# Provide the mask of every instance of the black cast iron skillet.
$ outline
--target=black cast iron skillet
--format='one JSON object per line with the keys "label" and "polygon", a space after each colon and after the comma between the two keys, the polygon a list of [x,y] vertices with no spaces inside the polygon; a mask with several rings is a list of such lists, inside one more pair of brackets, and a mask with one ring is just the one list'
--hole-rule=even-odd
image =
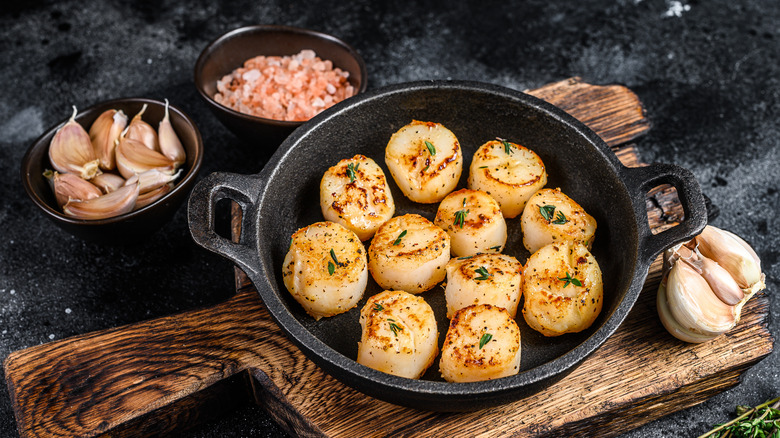
{"label": "black cast iron skillet", "polygon": [[[229,259],[248,274],[273,318],[300,349],[324,370],[351,387],[385,401],[419,409],[443,411],[473,410],[523,398],[562,378],[609,337],[622,322],[636,300],[654,258],[667,247],[697,235],[706,223],[705,202],[692,173],[674,165],[656,164],[639,168],[625,168],[599,136],[563,111],[532,96],[497,86],[471,82],[433,82],[398,84],[353,97],[310,120],[288,137],[259,174],[249,176],[214,172],[198,184],[189,198],[189,220],[195,242]],[[464,170],[459,187],[464,187],[472,154],[484,142],[499,137],[524,145],[540,155],[549,174],[547,187],[559,187],[598,220],[593,252],[602,269],[605,286],[603,311],[592,326],[582,333],[546,338],[532,330],[518,317],[522,333],[521,373],[511,377],[474,383],[447,383],[439,377],[437,361],[419,381],[401,378],[366,368],[355,361],[360,334],[359,311],[366,298],[382,290],[371,279],[364,298],[358,307],[342,315],[315,321],[294,301],[283,285],[280,268],[294,230],[322,220],[317,190],[323,173],[340,160],[361,153],[374,159],[387,174],[396,204],[396,214],[417,213],[433,220],[438,205],[415,204],[406,199],[391,179],[384,162],[384,148],[392,133],[413,119],[440,122],[456,134],[464,152]],[[649,189],[665,182],[676,187],[686,218],[681,224],[657,235],[650,233],[644,197]],[[228,198],[238,203],[243,211],[240,243],[233,243],[213,231],[216,202]],[[505,252],[524,262],[529,255],[523,247],[518,218],[508,220],[509,235]],[[437,314],[441,346],[447,325],[442,287],[437,287],[423,295]]]}

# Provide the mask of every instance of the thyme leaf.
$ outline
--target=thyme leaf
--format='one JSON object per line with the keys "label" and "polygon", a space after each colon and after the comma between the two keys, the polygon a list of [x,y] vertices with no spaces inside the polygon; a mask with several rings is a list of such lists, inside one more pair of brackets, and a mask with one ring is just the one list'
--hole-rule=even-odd
{"label": "thyme leaf", "polygon": [[328,269],[329,275],[333,275],[335,271],[335,266],[332,262],[328,261]]}
{"label": "thyme leaf", "polygon": [[396,337],[398,336],[398,332],[403,330],[403,328],[396,323],[393,319],[388,319],[389,323],[389,326],[391,330]]}
{"label": "thyme leaf", "polygon": [[433,144],[430,142],[426,140],[425,143],[426,146],[429,152],[432,156],[435,156],[436,154],[436,150]]}
{"label": "thyme leaf", "polygon": [[570,284],[570,283],[580,287],[582,286],[582,284],[580,280],[571,276],[570,273],[567,272],[565,277],[561,278],[557,278],[561,281],[565,281],[564,288]]}
{"label": "thyme leaf", "polygon": [[486,343],[492,340],[492,334],[488,333],[484,333],[481,337],[479,343],[479,348],[482,349]]}
{"label": "thyme leaf", "polygon": [[568,222],[568,220],[563,213],[564,212],[558,211],[556,218],[552,223],[553,224],[562,225]]}
{"label": "thyme leaf", "polygon": [[476,280],[488,280],[491,275],[484,266],[482,266],[474,271],[479,274],[481,276],[473,278]]}
{"label": "thyme leaf", "polygon": [[334,251],[331,247],[330,252],[331,257],[336,264],[340,266],[340,262],[337,259]]}
{"label": "thyme leaf", "polygon": [[458,226],[462,229],[464,225],[465,219],[470,210],[467,210],[463,209],[456,212],[455,215],[454,225]]}
{"label": "thyme leaf", "polygon": [[379,303],[375,303],[374,309],[372,310],[376,311],[380,311],[384,310],[383,306]]}
{"label": "thyme leaf", "polygon": [[501,247],[501,245],[497,245],[489,248],[487,249],[498,251],[500,251]]}
{"label": "thyme leaf", "polygon": [[403,230],[399,235],[395,241],[393,243],[394,247],[396,245],[398,245],[401,243],[401,239],[407,234],[407,230]]}
{"label": "thyme leaf", "polygon": [[552,220],[554,216],[554,212],[556,207],[553,205],[543,205],[545,206],[540,206],[539,209],[540,213],[545,220],[550,221]]}
{"label": "thyme leaf", "polygon": [[354,182],[356,178],[356,172],[358,169],[360,163],[355,164],[353,163],[349,163],[346,172],[350,179],[350,183]]}

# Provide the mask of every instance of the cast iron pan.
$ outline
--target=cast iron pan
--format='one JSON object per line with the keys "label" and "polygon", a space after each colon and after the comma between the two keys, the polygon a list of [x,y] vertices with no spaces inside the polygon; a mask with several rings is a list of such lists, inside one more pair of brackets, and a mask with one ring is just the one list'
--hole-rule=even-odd
{"label": "cast iron pan", "polygon": [[[690,172],[674,165],[657,164],[640,168],[625,168],[610,149],[595,133],[561,110],[534,97],[512,90],[483,83],[436,81],[394,85],[348,99],[305,123],[286,139],[262,171],[255,175],[212,173],[195,187],[189,201],[189,223],[195,242],[231,260],[250,277],[273,318],[307,356],[334,377],[365,394],[400,405],[426,410],[449,411],[473,410],[523,398],[563,377],[615,332],[635,302],[654,258],[664,249],[698,234],[706,223],[706,208],[699,186]],[[524,145],[540,155],[549,174],[547,187],[558,187],[584,207],[599,222],[592,250],[602,269],[605,286],[603,311],[592,327],[582,333],[546,338],[529,328],[520,316],[517,320],[522,332],[521,370],[518,375],[490,381],[457,384],[443,381],[438,372],[438,360],[419,381],[401,378],[366,368],[355,361],[360,334],[359,311],[367,297],[382,291],[371,279],[362,302],[354,309],[342,315],[315,321],[294,301],[283,285],[280,269],[293,231],[323,219],[319,206],[318,189],[323,172],[340,160],[361,153],[374,159],[386,172],[396,204],[396,215],[415,212],[433,220],[438,205],[414,204],[403,196],[384,165],[384,149],[392,133],[414,119],[439,122],[456,134],[464,152],[464,168],[459,187],[465,187],[469,164],[474,151],[486,141],[499,137]],[[644,196],[650,188],[665,182],[676,187],[686,218],[680,225],[654,236],[649,230]],[[215,206],[221,199],[231,199],[241,206],[243,213],[240,243],[233,243],[215,233]],[[441,345],[448,326],[442,287],[437,287],[423,295],[437,314]],[[505,252],[524,262],[529,255],[522,245],[519,218],[508,220],[509,235]]]}

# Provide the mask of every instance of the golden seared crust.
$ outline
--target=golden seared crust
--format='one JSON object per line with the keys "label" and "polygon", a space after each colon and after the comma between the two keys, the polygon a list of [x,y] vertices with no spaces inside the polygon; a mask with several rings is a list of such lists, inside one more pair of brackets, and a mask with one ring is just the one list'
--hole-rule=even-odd
{"label": "golden seared crust", "polygon": [[524,271],[523,294],[525,299],[522,313],[529,326],[546,336],[557,336],[562,334],[579,332],[588,328],[593,322],[601,311],[603,299],[603,283],[600,269],[596,260],[583,244],[569,242],[549,244],[540,249],[529,258]]}
{"label": "golden seared crust", "polygon": [[461,256],[473,255],[482,252],[501,252],[506,242],[507,233],[505,220],[503,216],[498,202],[485,192],[467,189],[462,189],[451,193],[444,198],[439,206],[434,222],[438,226],[445,230],[451,237],[451,245],[452,255]]}
{"label": "golden seared crust", "polygon": [[523,265],[513,257],[503,254],[479,254],[472,257],[464,258],[453,258],[447,265],[447,281],[445,291],[445,295],[447,306],[447,316],[451,318],[456,311],[473,304],[488,304],[506,309],[511,317],[515,317],[522,291],[523,273]]}
{"label": "golden seared crust", "polygon": [[519,327],[505,309],[487,304],[467,306],[455,313],[451,321],[442,349],[440,368],[443,379],[453,382],[461,382],[487,380],[519,373],[521,340]]}
{"label": "golden seared crust", "polygon": [[459,143],[454,134],[441,124],[414,120],[394,133],[388,142],[385,153],[385,161],[394,180],[405,195],[414,202],[427,203],[438,202],[456,187],[462,171],[463,157]]}
{"label": "golden seared crust", "polygon": [[361,341],[358,347],[358,362],[369,367],[391,374],[411,378],[419,378],[433,362],[438,352],[437,340],[438,334],[434,313],[424,299],[402,291],[385,291],[370,298],[361,310],[360,322],[362,329]]}
{"label": "golden seared crust", "polygon": [[331,222],[324,221],[316,223],[298,230],[292,235],[290,247],[283,263],[283,280],[286,287],[291,294],[304,308],[309,314],[317,319],[345,312],[356,305],[361,298],[366,286],[368,276],[366,252],[361,242],[355,234],[342,226]]}
{"label": "golden seared crust", "polygon": [[377,283],[385,289],[396,289],[414,293],[420,293],[429,290],[445,278],[445,264],[449,261],[450,249],[450,238],[444,231],[423,217],[415,214],[408,214],[393,218],[381,226],[375,235],[369,248],[369,271]]}
{"label": "golden seared crust", "polygon": [[549,188],[540,190],[533,195],[525,206],[521,220],[524,246],[532,253],[545,245],[556,242],[569,241],[580,242],[591,248],[597,225],[595,219],[591,216],[575,201],[557,188],[553,189]]}
{"label": "golden seared crust", "polygon": [[383,171],[373,160],[362,155],[356,155],[352,158],[342,160],[334,166],[328,169],[323,176],[320,186],[320,201],[323,215],[326,219],[343,225],[357,234],[361,240],[368,240],[380,225],[391,218],[395,210],[395,206],[390,189]]}
{"label": "golden seared crust", "polygon": [[502,140],[492,140],[482,145],[474,155],[470,168],[468,183],[470,189],[481,190],[491,195],[500,205],[504,216],[508,218],[515,217],[521,213],[525,204],[532,194],[544,186],[548,180],[544,164],[539,156],[532,151],[518,144]]}

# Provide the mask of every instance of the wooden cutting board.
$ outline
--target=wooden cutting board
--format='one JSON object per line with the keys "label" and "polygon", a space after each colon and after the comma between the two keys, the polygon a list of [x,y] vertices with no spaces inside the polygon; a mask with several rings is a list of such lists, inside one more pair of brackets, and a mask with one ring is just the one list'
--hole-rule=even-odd
{"label": "wooden cutting board", "polygon": [[[5,361],[5,374],[20,435],[26,437],[160,435],[182,430],[250,402],[261,403],[288,432],[304,436],[358,437],[373,436],[614,436],[665,415],[696,404],[738,383],[740,374],[771,352],[774,344],[767,326],[768,296],[761,292],[745,306],[742,321],[733,331],[709,343],[694,345],[681,342],[668,335],[659,322],[655,308],[655,294],[660,277],[660,260],[653,263],[640,299],[616,333],[568,376],[535,396],[495,408],[469,413],[434,413],[395,406],[363,395],[332,378],[303,356],[274,324],[247,277],[236,268],[237,294],[225,303],[172,316],[52,342],[12,353]],[[632,141],[651,127],[639,100],[630,90],[619,86],[592,86],[574,78],[527,91],[564,109],[599,133],[627,166],[641,165]],[[647,195],[648,220],[655,231],[675,225],[684,215],[672,187],[657,187]],[[240,234],[240,209],[233,208],[233,233]]]}

